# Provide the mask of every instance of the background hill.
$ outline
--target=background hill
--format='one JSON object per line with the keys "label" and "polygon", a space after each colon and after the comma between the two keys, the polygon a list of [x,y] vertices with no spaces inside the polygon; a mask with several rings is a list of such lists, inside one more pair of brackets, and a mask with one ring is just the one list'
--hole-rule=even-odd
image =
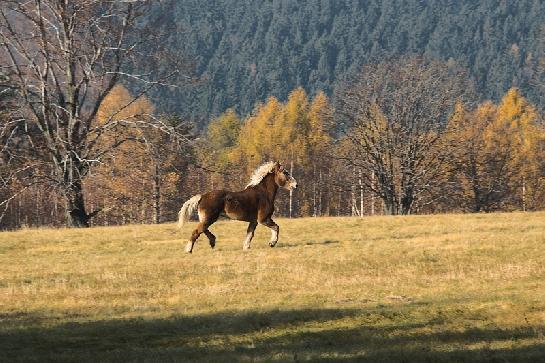
{"label": "background hill", "polygon": [[200,84],[181,90],[160,90],[152,101],[166,111],[201,117],[216,115],[231,107],[243,114],[250,112],[257,101],[264,101],[269,95],[285,99],[290,91],[301,85],[311,95],[322,89],[330,96],[340,80],[367,62],[403,54],[425,54],[464,66],[474,80],[482,98],[497,100],[512,86],[520,87],[525,95],[533,102],[543,107],[545,102],[534,85],[539,82],[538,70],[544,54],[543,20],[545,16],[545,3],[541,1],[498,1],[392,0],[340,1],[328,0],[278,1],[220,0],[203,2],[199,0],[168,0],[155,10],[164,14],[156,25],[157,30],[168,34],[167,44],[173,51],[187,54],[194,59],[197,73],[203,78]]}

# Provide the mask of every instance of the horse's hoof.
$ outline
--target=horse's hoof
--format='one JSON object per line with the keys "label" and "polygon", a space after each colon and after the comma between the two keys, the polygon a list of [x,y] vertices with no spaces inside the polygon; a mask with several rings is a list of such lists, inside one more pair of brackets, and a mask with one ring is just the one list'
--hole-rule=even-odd
{"label": "horse's hoof", "polygon": [[276,243],[277,242],[269,242],[269,246],[272,248],[275,247]]}
{"label": "horse's hoof", "polygon": [[192,253],[192,244],[190,243],[186,246],[185,251],[185,252],[190,253]]}

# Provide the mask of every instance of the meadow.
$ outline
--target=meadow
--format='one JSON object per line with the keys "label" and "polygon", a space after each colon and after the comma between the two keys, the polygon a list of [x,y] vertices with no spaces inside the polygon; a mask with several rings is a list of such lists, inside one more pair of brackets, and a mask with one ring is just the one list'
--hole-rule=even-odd
{"label": "meadow", "polygon": [[192,223],[179,232],[173,224],[74,229],[32,229],[0,233],[0,361],[338,361],[519,362],[545,360],[545,213],[509,213],[501,214],[451,215],[394,217],[278,219],[281,240],[275,249],[267,246],[270,231],[259,225],[250,251],[241,251],[247,225],[241,222],[221,221],[210,228],[219,239],[213,251],[203,235],[190,256],[183,251]]}

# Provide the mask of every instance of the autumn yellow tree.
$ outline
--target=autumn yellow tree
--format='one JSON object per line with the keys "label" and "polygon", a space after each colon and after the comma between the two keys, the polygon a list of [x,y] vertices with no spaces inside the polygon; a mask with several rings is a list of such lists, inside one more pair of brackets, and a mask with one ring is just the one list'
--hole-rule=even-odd
{"label": "autumn yellow tree", "polygon": [[460,205],[464,205],[464,200],[469,200],[468,209],[476,212],[483,211],[536,208],[539,200],[538,194],[543,185],[543,128],[539,123],[535,108],[527,102],[517,89],[513,88],[507,92],[498,105],[494,105],[491,101],[486,101],[471,111],[459,105],[450,120],[448,129],[449,149],[453,160],[455,180],[459,188]]}
{"label": "autumn yellow tree", "polygon": [[507,184],[509,178],[506,174],[506,167],[511,154],[511,146],[506,142],[510,140],[500,140],[494,136],[499,132],[494,126],[497,113],[496,107],[492,102],[488,101],[479,106],[475,111],[467,111],[463,105],[458,104],[454,113],[449,122],[445,145],[450,145],[449,150],[452,163],[448,164],[453,173],[452,181],[455,187],[449,190],[451,197],[453,196],[453,189],[457,189],[458,205],[467,205],[467,208],[475,212],[488,211],[496,207],[504,198],[508,191]]}
{"label": "autumn yellow tree", "polygon": [[[104,138],[102,142],[116,143],[118,138],[125,141],[113,151],[108,159],[95,170],[87,185],[91,192],[90,203],[97,205],[98,209],[105,209],[108,213],[102,213],[97,222],[108,223],[147,222],[159,223],[166,219],[173,220],[179,207],[181,175],[186,171],[193,157],[191,145],[183,141],[181,145],[179,135],[185,135],[183,140],[190,140],[192,136],[191,127],[176,116],[160,117],[154,116],[154,107],[146,97],[140,97],[135,100],[127,89],[122,86],[116,86],[102,104],[97,115],[96,123],[120,121],[112,135]],[[155,123],[176,131],[176,136],[154,127],[138,128],[126,128],[123,124],[145,122],[146,118],[156,118]]]}
{"label": "autumn yellow tree", "polygon": [[332,151],[332,138],[331,134],[333,129],[333,110],[326,95],[320,91],[314,98],[309,108],[308,115],[309,128],[307,136],[308,150],[307,159],[311,162],[312,200],[312,215],[317,216],[325,214],[329,215],[329,199],[331,198],[330,185],[330,181],[332,160],[329,156]]}
{"label": "autumn yellow tree", "polygon": [[252,114],[246,119],[239,135],[238,146],[236,151],[237,161],[246,166],[246,172],[249,173],[258,165],[263,162],[272,159],[279,159],[279,155],[278,151],[283,144],[280,137],[283,132],[280,131],[283,120],[283,106],[279,100],[274,97],[270,97],[264,104],[257,105]]}
{"label": "autumn yellow tree", "polygon": [[103,101],[97,113],[96,124],[102,124],[120,121],[112,132],[102,138],[101,143],[114,145],[121,142],[110,154],[101,165],[95,168],[90,176],[86,181],[85,187],[88,191],[88,203],[96,210],[103,210],[94,223],[121,223],[136,222],[145,219],[144,214],[151,207],[145,204],[151,194],[152,187],[149,183],[150,165],[147,152],[142,140],[142,131],[136,129],[123,127],[125,122],[137,122],[141,119],[149,116],[153,111],[153,105],[144,97],[138,99],[133,102],[133,98],[127,89],[121,85],[117,85]]}
{"label": "autumn yellow tree", "polygon": [[237,158],[237,147],[242,126],[242,122],[234,109],[228,109],[218,117],[210,122],[206,130],[206,134],[202,141],[198,145],[198,156],[201,168],[209,173],[211,188],[220,187],[224,188],[229,186],[232,180],[240,179],[236,174],[240,173],[241,169],[238,164],[234,162]]}
{"label": "autumn yellow tree", "polygon": [[[308,158],[310,122],[308,115],[309,107],[309,102],[306,92],[301,88],[297,88],[290,93],[283,109],[283,116],[280,120],[279,127],[275,130],[278,148],[276,154],[289,165],[290,173],[296,177],[307,179],[304,171],[309,169],[310,163]],[[291,218],[294,214],[294,202],[299,204],[297,207],[302,215],[308,215],[310,211],[309,194],[311,191],[307,184],[299,184],[303,186],[298,189],[298,199],[294,201],[293,192],[294,191],[290,191],[288,203],[288,216]]]}
{"label": "autumn yellow tree", "polygon": [[542,169],[544,156],[543,152],[544,132],[543,125],[539,124],[539,119],[536,109],[521,94],[519,89],[511,88],[502,99],[498,107],[496,124],[501,133],[495,133],[500,137],[511,137],[510,144],[512,148],[512,153],[508,167],[516,172],[510,183],[514,189],[512,201],[522,210],[535,208],[536,204],[535,195],[542,189],[543,183]]}
{"label": "autumn yellow tree", "polygon": [[298,88],[290,93],[286,102],[282,103],[276,97],[271,97],[263,104],[257,105],[253,112],[245,121],[240,132],[237,145],[230,153],[232,160],[246,168],[245,173],[251,172],[256,166],[264,161],[273,159],[283,162],[293,175],[301,181],[301,186],[295,194],[291,193],[288,199],[279,201],[280,210],[289,216],[316,214],[322,214],[322,210],[328,210],[327,203],[322,203],[323,198],[327,198],[327,193],[321,193],[321,187],[329,174],[325,159],[331,140],[330,134],[333,112],[325,95],[321,92],[310,102],[306,93],[302,88]]}

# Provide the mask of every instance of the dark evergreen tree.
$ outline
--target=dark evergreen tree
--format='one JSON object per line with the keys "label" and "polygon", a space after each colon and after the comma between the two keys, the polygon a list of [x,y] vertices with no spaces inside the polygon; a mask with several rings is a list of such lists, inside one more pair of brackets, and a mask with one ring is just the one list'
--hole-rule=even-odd
{"label": "dark evergreen tree", "polygon": [[483,99],[497,100],[512,86],[520,87],[532,102],[544,107],[543,90],[536,86],[541,73],[539,69],[545,55],[543,44],[544,32],[545,2],[538,0],[513,1],[495,0],[483,2],[470,1],[418,0],[275,0],[260,1],[240,0],[220,0],[205,2],[194,0],[167,0],[154,10],[167,12],[162,22],[158,24],[158,31],[169,29],[168,45],[171,50],[194,56],[200,81],[190,87],[174,90],[160,90],[153,101],[166,111],[175,111],[192,117],[208,119],[233,106],[241,114],[248,114],[257,102],[262,102],[272,95],[284,100],[292,89],[302,85],[311,96],[321,89],[330,95],[345,75],[355,74],[366,64],[407,54],[424,55],[467,68]]}

